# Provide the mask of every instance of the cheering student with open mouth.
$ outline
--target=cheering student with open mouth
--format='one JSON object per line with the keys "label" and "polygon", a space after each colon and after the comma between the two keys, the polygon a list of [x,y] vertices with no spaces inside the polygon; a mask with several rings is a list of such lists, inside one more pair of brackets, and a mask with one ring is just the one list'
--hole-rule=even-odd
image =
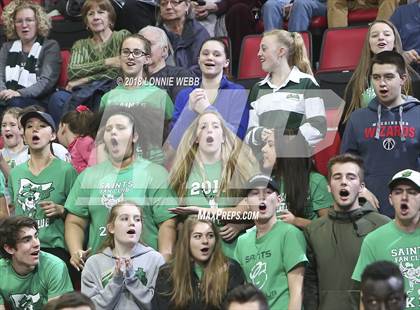
{"label": "cheering student with open mouth", "polygon": [[[67,245],[71,253],[71,264],[78,269],[83,269],[84,263],[91,250],[94,254],[106,236],[106,224],[109,212],[118,202],[129,199],[141,206],[145,218],[143,233],[144,243],[170,257],[176,237],[175,222],[174,215],[169,212],[168,208],[176,206],[176,201],[167,185],[167,172],[163,167],[138,157],[135,150],[138,144],[146,151],[156,118],[147,108],[139,107],[130,109],[122,107],[113,107],[106,110],[102,120],[104,124],[102,131],[103,140],[108,157],[104,162],[88,168],[79,175],[65,205],[69,212],[65,225],[65,237]],[[86,226],[89,226],[89,236],[86,249],[83,248]]]}
{"label": "cheering student with open mouth", "polygon": [[92,299],[98,308],[117,309],[132,309],[136,308],[145,309],[149,308],[153,296],[155,283],[160,266],[165,262],[162,256],[150,247],[144,245],[140,242],[143,225],[142,209],[134,203],[129,201],[123,201],[114,206],[110,213],[106,227],[107,231],[107,236],[102,246],[102,251],[88,259],[82,273],[82,292]]}
{"label": "cheering student with open mouth", "polygon": [[173,309],[220,309],[227,294],[236,287],[243,284],[245,279],[242,270],[237,262],[224,256],[221,250],[220,243],[221,239],[218,233],[216,225],[212,221],[200,220],[193,214],[184,223],[176,247],[175,255],[172,261],[161,267],[156,284],[155,293],[152,304],[152,309],[158,310]]}

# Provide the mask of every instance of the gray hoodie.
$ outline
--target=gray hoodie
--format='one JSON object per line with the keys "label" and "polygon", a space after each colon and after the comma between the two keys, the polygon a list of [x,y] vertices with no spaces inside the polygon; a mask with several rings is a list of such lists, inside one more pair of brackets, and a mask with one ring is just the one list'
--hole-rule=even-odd
{"label": "gray hoodie", "polygon": [[133,248],[131,256],[133,264],[133,268],[128,271],[126,275],[114,276],[115,259],[110,248],[106,248],[103,252],[92,256],[88,259],[82,273],[81,289],[82,293],[86,294],[95,304],[98,309],[151,309],[151,301],[153,297],[156,279],[160,268],[165,262],[161,254],[150,247],[145,246],[141,244],[138,244]]}

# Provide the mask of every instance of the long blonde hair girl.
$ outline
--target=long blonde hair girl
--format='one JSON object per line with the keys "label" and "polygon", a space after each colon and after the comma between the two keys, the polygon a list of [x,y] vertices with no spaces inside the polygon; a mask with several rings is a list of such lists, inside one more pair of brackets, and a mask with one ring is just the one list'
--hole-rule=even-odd
{"label": "long blonde hair girl", "polygon": [[224,136],[224,141],[221,152],[222,172],[219,193],[223,193],[227,197],[239,197],[241,185],[245,184],[245,182],[257,172],[258,164],[249,147],[240,140],[233,132],[228,129],[222,116],[217,111],[206,111],[194,120],[185,132],[179,146],[173,167],[172,167],[169,178],[172,189],[174,189],[177,195],[181,200],[186,196],[188,179],[195,163],[197,164],[204,174],[204,169],[203,164],[199,161],[198,150],[198,143],[196,142],[197,134],[197,130],[200,118],[208,113],[216,115],[220,120]]}
{"label": "long blonde hair girl", "polygon": [[296,66],[301,72],[313,75],[311,64],[309,60],[308,55],[302,36],[297,32],[290,32],[280,29],[276,29],[271,31],[266,32],[262,35],[265,37],[270,35],[275,36],[278,42],[286,47],[288,51],[287,60],[290,67]]}

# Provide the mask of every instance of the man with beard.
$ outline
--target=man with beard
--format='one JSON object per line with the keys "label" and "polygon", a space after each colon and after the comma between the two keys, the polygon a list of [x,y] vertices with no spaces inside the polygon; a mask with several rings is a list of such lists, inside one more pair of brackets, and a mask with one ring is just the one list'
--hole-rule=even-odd
{"label": "man with beard", "polygon": [[334,310],[338,307],[342,310],[357,310],[359,305],[359,290],[351,279],[351,275],[358,258],[363,238],[370,232],[390,221],[387,217],[379,214],[373,207],[368,204],[360,206],[358,200],[359,195],[364,187],[363,179],[364,175],[362,158],[349,154],[342,154],[331,159],[328,165],[328,187],[334,199],[333,207],[325,217],[318,218],[305,228],[305,234],[307,245],[309,264],[306,270],[304,288],[304,304],[305,310]]}
{"label": "man with beard", "polygon": [[363,242],[359,258],[352,277],[356,281],[360,282],[362,273],[366,266],[376,261],[381,260],[391,261],[399,265],[400,270],[404,277],[405,285],[407,292],[406,309],[420,309],[420,173],[413,170],[407,169],[396,173],[389,184],[390,191],[389,200],[395,211],[395,220],[385,225],[376,231],[369,234]]}

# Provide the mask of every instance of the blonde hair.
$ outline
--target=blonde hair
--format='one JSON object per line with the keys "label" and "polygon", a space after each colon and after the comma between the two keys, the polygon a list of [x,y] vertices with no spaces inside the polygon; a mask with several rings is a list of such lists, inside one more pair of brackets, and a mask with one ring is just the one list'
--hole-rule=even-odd
{"label": "blonde hair", "polygon": [[264,32],[263,36],[265,37],[270,35],[275,36],[278,42],[286,47],[288,52],[287,57],[287,61],[290,67],[296,66],[300,71],[308,74],[313,75],[313,74],[310,62],[308,58],[308,54],[302,37],[298,32],[290,32],[280,29],[275,29],[275,30]]}
{"label": "blonde hair", "polygon": [[[349,119],[352,112],[362,107],[363,93],[369,86],[370,72],[371,62],[374,55],[371,50],[369,40],[372,27],[376,24],[383,23],[389,26],[392,30],[395,38],[393,51],[395,51],[402,55],[403,51],[401,39],[397,29],[390,21],[384,20],[376,20],[370,24],[368,31],[366,35],[359,62],[350,80],[345,89],[344,98],[346,100],[346,104],[343,113],[342,119],[344,124]],[[411,80],[410,76],[407,74],[407,79],[403,87],[404,94],[408,94],[410,90]],[[349,102],[346,98],[350,98]]]}
{"label": "blonde hair", "polygon": [[221,249],[221,239],[216,226],[213,222],[205,220],[199,220],[195,214],[187,218],[183,224],[180,232],[180,236],[176,244],[175,255],[169,266],[171,270],[170,275],[173,284],[173,288],[171,300],[174,304],[176,309],[185,309],[194,299],[192,281],[193,260],[190,253],[190,240],[194,227],[199,223],[206,223],[212,228],[215,238],[215,244],[213,252],[206,265],[200,285],[201,296],[206,305],[211,305],[219,309],[228,289],[229,271],[229,261],[224,255]]}
{"label": "blonde hair", "polygon": [[194,120],[185,132],[178,147],[177,153],[173,167],[170,172],[169,181],[171,186],[175,191],[178,197],[182,199],[186,196],[188,179],[193,167],[194,163],[198,164],[200,169],[205,170],[197,155],[198,149],[198,144],[196,141],[199,121],[202,116],[208,114],[215,114],[219,119],[223,130],[224,140],[221,153],[222,171],[220,186],[218,196],[221,192],[227,197],[239,197],[241,185],[245,184],[247,180],[258,172],[258,163],[249,147],[245,144],[233,133],[226,126],[222,116],[217,111],[206,111]]}
{"label": "blonde hair", "polygon": [[29,0],[14,0],[9,3],[4,9],[2,15],[3,25],[4,23],[6,37],[11,40],[19,39],[16,32],[15,27],[15,18],[17,13],[21,10],[25,9],[29,9],[33,10],[35,16],[37,27],[37,35],[41,36],[45,38],[47,37],[51,28],[51,22],[49,18],[44,10],[40,5]]}

